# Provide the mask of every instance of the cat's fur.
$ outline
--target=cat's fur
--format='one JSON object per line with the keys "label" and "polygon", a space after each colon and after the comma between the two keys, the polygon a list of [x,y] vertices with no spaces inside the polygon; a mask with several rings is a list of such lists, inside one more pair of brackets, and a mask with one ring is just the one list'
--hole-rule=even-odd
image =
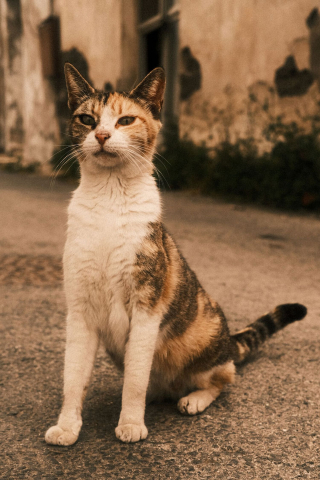
{"label": "cat's fur", "polygon": [[81,170],[81,182],[74,194],[69,207],[68,232],[64,255],[64,280],[68,308],[64,382],[64,401],[58,424],[47,431],[45,438],[48,443],[70,446],[77,440],[82,423],[81,412],[99,342],[103,344],[117,366],[124,369],[122,408],[116,435],[123,442],[134,442],[147,437],[144,417],[146,398],[170,397],[178,400],[178,408],[183,413],[192,415],[204,411],[220,393],[224,385],[234,381],[235,364],[245,360],[271,335],[288,324],[305,316],[307,310],[300,304],[289,304],[280,306],[235,335],[231,336],[222,310],[203,289],[161,221],[161,202],[154,178],[152,161],[157,135],[161,125],[160,115],[165,85],[164,71],[160,68],[154,69],[131,93],[105,93],[94,90],[71,65],[67,64],[65,68],[70,107],[72,115],[70,132],[77,147]]}

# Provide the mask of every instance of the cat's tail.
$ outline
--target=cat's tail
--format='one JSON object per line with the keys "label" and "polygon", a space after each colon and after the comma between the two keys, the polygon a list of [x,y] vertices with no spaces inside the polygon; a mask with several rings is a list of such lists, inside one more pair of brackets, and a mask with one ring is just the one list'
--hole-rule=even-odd
{"label": "cat's tail", "polygon": [[244,329],[231,336],[234,348],[234,360],[237,365],[245,361],[255,353],[262,343],[263,343],[275,333],[289,324],[302,319],[307,315],[307,307],[297,303],[295,304],[285,304],[277,306],[275,310],[261,317]]}

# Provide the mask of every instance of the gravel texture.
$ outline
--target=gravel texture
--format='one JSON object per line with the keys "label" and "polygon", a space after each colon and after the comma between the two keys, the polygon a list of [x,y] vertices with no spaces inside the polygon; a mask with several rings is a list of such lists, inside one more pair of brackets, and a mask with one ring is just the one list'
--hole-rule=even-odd
{"label": "gravel texture", "polygon": [[214,299],[218,300],[227,315],[232,332],[240,328],[280,303],[297,302],[305,304],[310,309],[306,319],[287,328],[268,342],[253,361],[239,369],[236,381],[201,416],[189,417],[180,415],[174,403],[153,404],[147,407],[146,415],[149,437],[142,443],[126,445],[116,440],[114,433],[120,411],[122,379],[103,353],[99,353],[83,413],[84,424],[78,442],[70,447],[49,446],[44,441],[44,433],[56,420],[61,406],[64,341],[65,302],[61,282],[61,258],[65,236],[66,208],[74,185],[57,182],[51,187],[48,178],[0,173],[1,202],[0,257],[1,373],[0,384],[1,409],[0,414],[0,478],[7,479],[213,479],[229,480],[238,479],[320,479],[320,401],[320,334],[320,257],[319,253],[320,221],[317,217],[292,215],[225,203],[188,194],[168,192],[164,195],[165,221],[203,285]]}

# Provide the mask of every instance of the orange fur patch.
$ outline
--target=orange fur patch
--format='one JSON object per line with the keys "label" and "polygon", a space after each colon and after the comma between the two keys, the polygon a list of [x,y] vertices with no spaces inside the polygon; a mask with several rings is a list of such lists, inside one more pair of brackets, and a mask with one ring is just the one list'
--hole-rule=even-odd
{"label": "orange fur patch", "polygon": [[221,318],[217,315],[213,318],[204,312],[205,300],[203,293],[201,291],[198,295],[198,312],[196,318],[192,322],[184,333],[171,339],[166,339],[165,334],[160,343],[156,348],[154,359],[154,368],[158,370],[167,370],[167,374],[173,378],[194,358],[200,354],[207,347],[211,344],[214,338],[218,338],[221,327]]}

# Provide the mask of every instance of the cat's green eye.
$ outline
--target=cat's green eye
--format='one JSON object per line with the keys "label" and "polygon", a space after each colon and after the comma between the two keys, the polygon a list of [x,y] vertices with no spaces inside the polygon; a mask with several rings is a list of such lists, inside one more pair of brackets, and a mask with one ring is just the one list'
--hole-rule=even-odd
{"label": "cat's green eye", "polygon": [[96,124],[95,120],[92,116],[83,114],[85,115],[79,115],[79,118],[81,122],[85,125],[91,126],[95,126]]}
{"label": "cat's green eye", "polygon": [[124,126],[125,126],[129,125],[133,123],[135,119],[135,117],[130,116],[126,116],[124,117],[123,117],[118,120],[118,124]]}

